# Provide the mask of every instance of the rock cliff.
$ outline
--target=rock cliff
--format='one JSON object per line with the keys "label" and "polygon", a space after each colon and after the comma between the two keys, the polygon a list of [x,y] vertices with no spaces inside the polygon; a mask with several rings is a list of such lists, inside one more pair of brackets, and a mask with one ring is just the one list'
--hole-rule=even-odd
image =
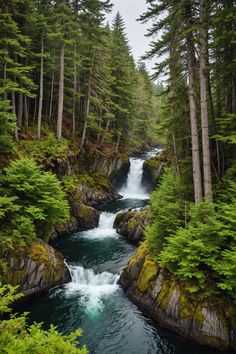
{"label": "rock cliff", "polygon": [[12,250],[3,255],[3,259],[6,264],[6,270],[3,274],[3,282],[15,286],[19,286],[18,290],[26,296],[30,296],[41,293],[50,289],[55,286],[63,284],[70,281],[71,277],[68,269],[64,262],[63,256],[57,251],[40,239],[36,239],[36,241],[28,248]]}
{"label": "rock cliff", "polygon": [[185,284],[177,279],[166,270],[160,268],[149,251],[146,243],[142,243],[135,254],[131,259],[121,275],[120,282],[127,296],[145,312],[158,322],[159,324],[172,330],[183,336],[200,344],[219,349],[226,350],[232,349],[236,351],[236,326],[235,317],[227,305],[224,306],[211,299],[190,295],[185,289]]}
{"label": "rock cliff", "polygon": [[163,171],[165,164],[165,160],[164,153],[160,153],[155,156],[145,161],[143,167],[143,184],[149,187],[151,191],[159,182],[159,180],[163,172]]}

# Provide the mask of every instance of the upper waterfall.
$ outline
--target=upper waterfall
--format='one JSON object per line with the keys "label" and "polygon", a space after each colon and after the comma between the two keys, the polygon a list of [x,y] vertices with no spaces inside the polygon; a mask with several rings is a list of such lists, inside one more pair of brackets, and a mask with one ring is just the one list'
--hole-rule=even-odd
{"label": "upper waterfall", "polygon": [[127,182],[121,189],[119,192],[124,198],[137,199],[148,199],[149,197],[142,183],[143,167],[144,159],[138,158],[133,158],[130,158],[130,170],[128,175]]}

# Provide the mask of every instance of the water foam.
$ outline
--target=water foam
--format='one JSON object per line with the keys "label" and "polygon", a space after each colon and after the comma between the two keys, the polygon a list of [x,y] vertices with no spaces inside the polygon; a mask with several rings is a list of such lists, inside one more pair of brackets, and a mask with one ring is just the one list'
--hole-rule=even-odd
{"label": "water foam", "polygon": [[92,240],[96,240],[100,239],[102,240],[106,238],[116,237],[118,236],[115,229],[113,227],[114,222],[116,215],[116,213],[103,212],[100,216],[99,222],[99,226],[97,228],[79,233],[79,237],[81,237]]}
{"label": "water foam", "polygon": [[117,290],[118,286],[117,282],[119,277],[118,275],[107,272],[100,273],[96,274],[92,269],[86,269],[81,266],[69,266],[72,278],[72,282],[66,285],[65,296],[71,296],[77,293],[80,295],[80,303],[84,306],[86,311],[92,313],[103,309],[103,299]]}
{"label": "water foam", "polygon": [[130,158],[130,170],[128,176],[126,185],[123,186],[119,192],[125,199],[140,199],[142,200],[150,198],[145,189],[142,185],[143,166],[144,160],[142,159],[134,158]]}

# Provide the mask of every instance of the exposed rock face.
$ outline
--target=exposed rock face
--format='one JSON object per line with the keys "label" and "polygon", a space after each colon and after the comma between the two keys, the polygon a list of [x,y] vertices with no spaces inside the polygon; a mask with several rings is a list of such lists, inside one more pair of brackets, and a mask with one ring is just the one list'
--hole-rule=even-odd
{"label": "exposed rock face", "polygon": [[206,301],[202,302],[197,296],[191,296],[185,289],[184,283],[176,280],[174,276],[167,271],[159,268],[153,257],[149,252],[147,246],[144,242],[131,259],[121,275],[120,282],[127,296],[143,310],[160,324],[195,342],[215,348],[225,350],[232,349],[236,350],[236,329],[235,320],[228,315],[227,306],[224,307],[216,306],[213,301]]}
{"label": "exposed rock face", "polygon": [[129,211],[122,213],[117,214],[114,224],[114,226],[119,234],[125,237],[130,241],[134,243],[137,243],[144,239],[144,232],[145,228],[149,222],[149,218],[148,214],[149,212],[149,208],[147,207],[140,210],[135,211]]}
{"label": "exposed rock face", "polygon": [[103,154],[97,151],[90,151],[85,153],[79,157],[80,165],[80,173],[93,173],[98,171],[110,179],[111,182],[114,182],[116,180],[116,176],[120,174],[126,173],[126,177],[128,173],[130,164],[129,160],[128,155],[119,153]]}
{"label": "exposed rock face", "polygon": [[91,206],[95,206],[99,204],[111,201],[114,201],[121,198],[121,196],[109,182],[107,180],[107,185],[102,184],[98,184],[95,186],[91,186],[84,184],[80,185],[79,188],[79,192],[81,201],[86,204]]}
{"label": "exposed rock face", "polygon": [[99,223],[99,219],[100,215],[97,210],[89,206],[77,202],[73,199],[70,199],[71,211],[71,216],[70,220],[59,224],[55,225],[50,236],[50,239],[54,239],[58,237],[68,236],[78,231],[82,231],[93,228],[97,227]]}
{"label": "exposed rock face", "polygon": [[89,150],[77,155],[73,153],[64,160],[52,160],[45,168],[50,170],[57,175],[59,179],[63,179],[66,176],[76,176],[78,179],[78,190],[74,197],[77,202],[92,206],[122,198],[113,186],[117,188],[124,183],[128,175],[130,163],[128,156],[129,155],[117,153],[103,154],[97,150],[93,151]]}
{"label": "exposed rock face", "polygon": [[162,154],[158,154],[154,157],[145,161],[143,167],[143,184],[149,186],[150,190],[154,188],[158,183],[161,175],[162,175],[165,163],[163,157],[162,158],[163,152]]}
{"label": "exposed rock face", "polygon": [[3,275],[3,282],[15,286],[19,285],[19,292],[23,293],[26,296],[32,296],[48,290],[56,286],[70,281],[71,277],[69,271],[64,262],[64,258],[60,253],[40,239],[36,239],[36,241],[28,248],[21,250],[9,251],[4,257],[4,259],[7,264],[7,271]]}

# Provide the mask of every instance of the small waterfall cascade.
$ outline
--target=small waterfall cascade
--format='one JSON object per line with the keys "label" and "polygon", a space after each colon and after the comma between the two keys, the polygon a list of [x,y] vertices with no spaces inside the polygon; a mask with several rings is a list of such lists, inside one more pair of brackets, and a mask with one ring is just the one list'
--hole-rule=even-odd
{"label": "small waterfall cascade", "polygon": [[93,269],[87,269],[81,266],[77,266],[69,265],[69,269],[71,274],[72,279],[71,283],[67,284],[66,289],[65,295],[70,296],[74,294],[79,294],[81,303],[85,306],[87,311],[92,311],[93,312],[102,308],[103,308],[103,304],[102,299],[116,291],[118,288],[118,283],[117,285],[119,275],[106,272],[96,274]]}
{"label": "small waterfall cascade", "polygon": [[142,184],[143,167],[144,159],[136,158],[130,158],[130,170],[128,175],[127,182],[121,189],[119,192],[124,198],[133,199],[148,199],[149,197]]}
{"label": "small waterfall cascade", "polygon": [[116,213],[102,212],[100,216],[99,223],[98,227],[94,229],[82,232],[79,237],[81,237],[92,240],[109,238],[112,237],[116,237],[117,235],[116,231],[113,227],[114,222],[116,215]]}

